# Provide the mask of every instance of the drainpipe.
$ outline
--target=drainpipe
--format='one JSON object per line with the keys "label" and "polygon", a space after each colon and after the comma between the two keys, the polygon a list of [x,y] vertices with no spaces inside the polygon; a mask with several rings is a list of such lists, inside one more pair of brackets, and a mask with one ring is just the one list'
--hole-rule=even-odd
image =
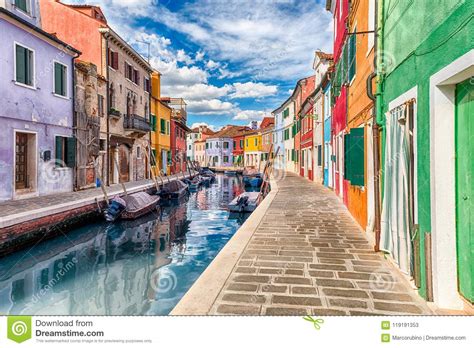
{"label": "drainpipe", "polygon": [[[383,42],[382,38],[383,22],[381,18],[379,18],[379,12],[383,14],[383,0],[375,0],[375,20],[374,47],[374,71],[367,77],[367,95],[374,102],[373,113],[374,117],[372,126],[373,134],[373,148],[374,170],[374,208],[375,219],[374,223],[375,237],[375,242],[374,249],[376,252],[380,251],[381,219],[381,206],[380,183],[380,173],[379,138],[379,133],[380,129],[379,125],[382,125],[383,120],[382,113],[382,92],[383,76],[377,72],[381,57],[378,53],[383,51]],[[374,78],[377,78],[376,92],[374,96],[372,89],[372,83]]]}
{"label": "drainpipe", "polygon": [[[72,57],[72,73],[73,77],[72,98],[72,104],[73,126],[73,135],[77,142],[77,123],[76,102],[76,89],[75,91],[76,83],[76,78],[75,59],[76,59],[82,54],[80,53],[75,53],[77,54]],[[74,185],[73,190],[77,192],[77,179],[78,175],[77,172],[78,168],[77,163],[77,143],[76,145],[76,155],[75,153],[76,161],[75,166],[73,172],[74,177],[73,180]]]}
{"label": "drainpipe", "polygon": [[110,186],[110,127],[109,112],[111,108],[110,92],[109,75],[109,50],[108,39],[103,33],[103,38],[105,39],[106,59],[105,65],[106,67],[106,82],[107,104],[107,108],[106,113],[107,111],[106,130],[106,169],[106,186]]}

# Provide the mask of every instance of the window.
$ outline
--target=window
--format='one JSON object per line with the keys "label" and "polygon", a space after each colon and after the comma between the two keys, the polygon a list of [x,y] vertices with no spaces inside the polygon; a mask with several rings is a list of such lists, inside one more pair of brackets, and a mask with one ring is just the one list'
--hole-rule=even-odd
{"label": "window", "polygon": [[24,12],[28,14],[30,13],[30,6],[29,1],[31,0],[15,0],[15,4],[16,8],[17,8]]}
{"label": "window", "polygon": [[166,121],[164,119],[160,118],[160,133],[162,134],[166,134]]}
{"label": "window", "polygon": [[156,116],[152,114],[150,117],[151,125],[151,130],[155,132],[156,130],[157,122],[157,118]]}
{"label": "window", "polygon": [[109,66],[115,70],[118,70],[119,62],[118,56],[118,52],[115,52],[110,49],[109,48],[108,61]]}
{"label": "window", "polygon": [[67,95],[67,66],[57,62],[54,62],[54,94],[58,96],[61,96],[66,97]]}
{"label": "window", "polygon": [[224,142],[223,144],[223,148],[226,149],[230,148],[229,147],[229,142]]}
{"label": "window", "polygon": [[243,148],[244,147],[244,143],[243,145],[244,141],[242,138],[240,141],[240,148]]}
{"label": "window", "polygon": [[137,159],[140,159],[141,157],[141,148],[139,145],[137,148]]}
{"label": "window", "polygon": [[256,137],[254,140],[254,145],[257,146],[258,144],[258,140]]}
{"label": "window", "polygon": [[76,146],[76,139],[71,137],[55,136],[55,151],[56,167],[68,167],[72,168],[75,166]]}
{"label": "window", "polygon": [[[348,43],[349,46],[348,51],[348,81],[350,82],[354,78],[356,71],[356,51],[357,35],[354,34],[349,36]],[[357,32],[357,28],[354,28],[354,32]]]}
{"label": "window", "polygon": [[34,52],[27,48],[17,44],[15,46],[15,59],[16,57],[15,74],[16,82],[25,85],[30,86],[34,86]]}
{"label": "window", "polygon": [[317,148],[318,162],[317,160],[318,166],[322,166],[322,146],[320,145],[318,145]]}
{"label": "window", "polygon": [[364,126],[359,128],[352,128],[349,133],[344,135],[344,178],[349,181],[350,181],[351,185],[358,186],[364,186],[364,161],[365,157],[364,148]]}
{"label": "window", "polygon": [[137,85],[141,84],[140,83],[140,75],[138,70],[134,69],[133,70],[132,77],[133,77],[132,81]]}
{"label": "window", "polygon": [[104,109],[104,97],[102,95],[98,95],[98,116],[100,117],[104,117],[105,114]]}
{"label": "window", "polygon": [[248,147],[249,146],[249,142],[247,138],[246,140],[246,146]]}
{"label": "window", "polygon": [[166,121],[166,135],[170,135],[170,122],[168,121]]}
{"label": "window", "polygon": [[125,77],[131,81],[132,81],[133,77],[133,73],[134,71],[132,66],[126,62],[124,63],[125,67]]}
{"label": "window", "polygon": [[229,163],[229,156],[224,156],[223,159],[224,164],[225,163]]}
{"label": "window", "polygon": [[144,90],[149,93],[150,93],[151,89],[150,80],[148,78],[144,78]]}
{"label": "window", "polygon": [[206,149],[210,148],[209,147],[209,143],[206,143]]}
{"label": "window", "polygon": [[99,141],[99,145],[100,151],[106,151],[106,139],[100,139]]}
{"label": "window", "polygon": [[283,118],[287,118],[289,115],[289,108],[286,108],[283,113]]}

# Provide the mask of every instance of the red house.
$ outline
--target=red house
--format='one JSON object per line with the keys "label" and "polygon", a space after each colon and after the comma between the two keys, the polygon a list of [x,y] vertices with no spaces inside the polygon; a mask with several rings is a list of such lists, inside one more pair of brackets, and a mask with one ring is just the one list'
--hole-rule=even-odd
{"label": "red house", "polygon": [[307,169],[309,167],[308,160],[312,162],[312,158],[308,156],[308,151],[312,150],[313,143],[311,130],[311,137],[306,133],[307,129],[304,129],[305,133],[303,138],[302,126],[305,126],[307,121],[302,118],[307,114],[302,112],[302,108],[305,101],[315,90],[315,77],[313,74],[312,76],[299,80],[297,84],[295,96],[295,122],[293,127],[294,141],[294,148],[296,152],[296,157],[297,161],[296,166],[296,172],[303,176],[308,176]]}
{"label": "red house", "polygon": [[232,150],[233,161],[234,165],[241,166],[243,166],[244,162],[244,141],[245,133],[250,130],[250,128],[245,126],[238,129],[238,131],[233,137],[233,152]]}
{"label": "red house", "polygon": [[344,67],[344,61],[347,61],[347,50],[343,49],[347,34],[346,22],[348,17],[349,1],[345,0],[338,1],[334,0],[326,0],[326,9],[332,13],[334,18],[334,60],[335,72],[332,86],[333,104],[331,129],[332,145],[334,160],[333,171],[334,185],[335,191],[344,201],[347,206],[347,197],[348,183],[344,181],[344,130],[346,126],[347,112],[347,85],[345,80]]}
{"label": "red house", "polygon": [[186,163],[187,155],[186,137],[187,133],[192,131],[186,126],[187,119],[186,104],[182,98],[162,98],[162,101],[168,104],[172,108],[170,127],[170,143],[172,159],[171,168],[171,174],[174,174],[187,171],[187,167]]}

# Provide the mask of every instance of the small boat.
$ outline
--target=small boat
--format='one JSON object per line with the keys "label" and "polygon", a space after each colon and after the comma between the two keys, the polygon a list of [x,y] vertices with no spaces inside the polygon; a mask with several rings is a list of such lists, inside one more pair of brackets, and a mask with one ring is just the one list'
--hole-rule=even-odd
{"label": "small boat", "polygon": [[196,191],[199,187],[201,184],[201,178],[199,176],[195,176],[190,182],[189,186],[189,190],[192,191]]}
{"label": "small boat", "polygon": [[258,173],[254,175],[248,175],[243,177],[243,181],[245,186],[256,187],[260,187],[263,182],[263,181],[262,177],[260,173]]}
{"label": "small boat", "polygon": [[199,174],[200,174],[201,177],[207,177],[211,178],[211,182],[212,181],[216,178],[216,174],[211,170],[208,168],[202,168]]}
{"label": "small boat", "polygon": [[123,219],[135,219],[155,210],[160,200],[160,197],[155,195],[150,195],[145,192],[138,192],[123,197],[117,196],[111,201],[111,203],[104,213],[105,221],[112,222],[120,218]]}
{"label": "small boat", "polygon": [[258,192],[244,192],[230,202],[228,206],[230,212],[236,212],[240,213],[249,212],[253,212],[257,207],[259,203],[259,199],[260,193]]}
{"label": "small boat", "polygon": [[184,182],[180,180],[175,180],[170,182],[163,185],[163,187],[159,193],[160,197],[163,199],[178,199],[185,195],[189,192],[188,187],[188,185]]}
{"label": "small boat", "polygon": [[213,180],[213,178],[212,177],[202,176],[201,179],[201,184],[207,186],[211,185],[210,184]]}

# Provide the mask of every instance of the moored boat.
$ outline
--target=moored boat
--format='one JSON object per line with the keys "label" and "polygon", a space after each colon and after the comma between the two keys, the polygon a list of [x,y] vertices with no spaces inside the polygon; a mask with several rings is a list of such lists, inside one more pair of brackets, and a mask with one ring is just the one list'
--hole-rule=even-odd
{"label": "moored boat", "polygon": [[112,201],[109,207],[105,210],[104,215],[105,219],[110,222],[115,221],[118,219],[135,219],[146,214],[151,212],[156,209],[161,197],[154,195],[150,195],[145,192],[138,192],[136,193],[130,194],[123,197],[116,196]]}
{"label": "moored boat", "polygon": [[175,180],[163,185],[162,189],[160,190],[159,194],[162,199],[178,199],[182,197],[188,193],[188,185],[184,182],[181,180]]}
{"label": "moored boat", "polygon": [[258,192],[244,192],[237,197],[232,200],[228,205],[229,210],[232,212],[244,213],[245,212],[253,212],[257,207],[259,203],[259,199],[260,193]]}

